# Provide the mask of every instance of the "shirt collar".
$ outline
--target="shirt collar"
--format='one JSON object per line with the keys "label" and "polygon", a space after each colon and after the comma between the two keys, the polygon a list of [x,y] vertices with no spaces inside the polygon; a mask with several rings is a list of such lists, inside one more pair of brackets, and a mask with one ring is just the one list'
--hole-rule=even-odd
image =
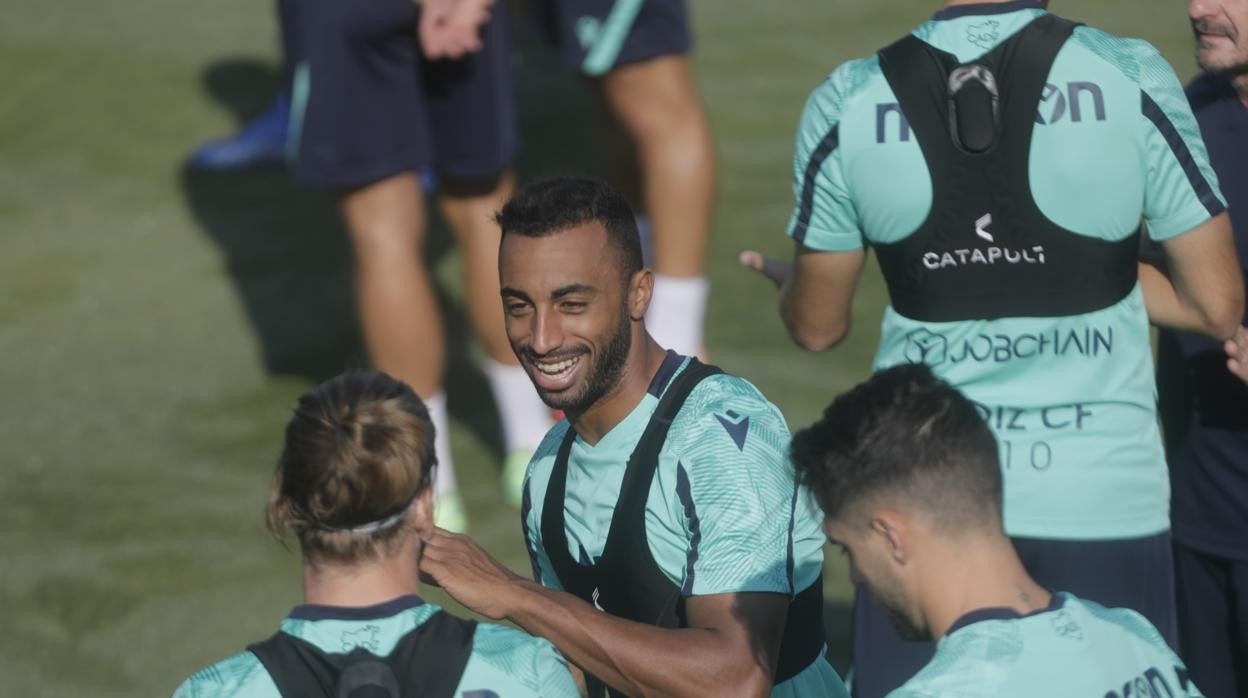
{"label": "shirt collar", "polygon": [[[649,420],[658,401],[688,358],[674,351],[669,349],[647,388],[647,392],[622,420],[615,425],[594,444],[590,445],[578,434],[576,438],[576,447],[590,450],[594,452],[613,451],[627,441],[630,453],[636,443],[637,433],[631,427],[620,428],[640,421],[643,423]],[[653,396],[653,401],[646,399]]]}
{"label": "shirt collar", "polygon": [[1062,608],[1065,602],[1065,594],[1051,592],[1051,600],[1049,606],[1022,615],[1012,608],[1004,607],[991,607],[974,610],[964,615],[952,624],[945,634],[946,637],[960,629],[979,622],[993,620],[1016,620],[1058,610]]}
{"label": "shirt collar", "polygon": [[329,620],[360,621],[377,620],[393,616],[405,610],[418,607],[425,603],[419,596],[412,594],[395,598],[379,604],[363,607],[349,607],[313,604],[303,604],[295,607],[287,617],[291,619],[312,621]]}
{"label": "shirt collar", "polygon": [[668,349],[662,363],[648,387],[647,392],[655,397],[660,397],[687,357]]}
{"label": "shirt collar", "polygon": [[1003,14],[1028,9],[1045,9],[1041,0],[1012,0],[1008,2],[988,3],[979,3],[949,6],[937,11],[931,18],[935,21],[956,19],[961,17]]}

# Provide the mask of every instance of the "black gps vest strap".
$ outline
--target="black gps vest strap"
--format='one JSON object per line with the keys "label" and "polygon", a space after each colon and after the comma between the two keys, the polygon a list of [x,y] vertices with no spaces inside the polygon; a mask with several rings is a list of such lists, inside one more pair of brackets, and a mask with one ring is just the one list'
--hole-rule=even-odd
{"label": "black gps vest strap", "polygon": [[[688,366],[671,381],[629,459],[601,558],[588,564],[580,564],[570,554],[564,518],[568,461],[577,434],[569,428],[559,449],[544,500],[541,525],[542,544],[562,588],[612,615],[665,628],[687,627],[683,590],[668,579],[651,554],[645,528],[645,508],[663,447],[672,424],[689,395],[702,380],[722,371],[691,358]],[[826,645],[822,608],[822,578],[791,599],[774,679],[777,685],[801,672],[821,655]],[[592,676],[586,676],[591,698],[605,694],[620,696]]]}
{"label": "black gps vest strap", "polygon": [[329,653],[302,639],[280,631],[263,641],[247,647],[264,666],[284,698],[453,698],[472,651],[476,623],[439,611],[420,626],[405,635],[387,657],[379,657],[358,646],[349,653]]}
{"label": "black gps vest strap", "polygon": [[[577,434],[570,427],[558,452],[544,502],[541,526],[543,546],[563,589],[602,610],[616,616],[665,628],[685,627],[684,599],[679,588],[666,577],[651,555],[645,530],[644,509],[661,451],[672,423],[691,392],[704,379],[722,371],[691,358],[688,365],[671,380],[629,459],[602,554],[598,561],[583,565],[571,557],[565,527],[564,513],[568,459]],[[586,673],[588,698],[599,698],[605,695],[615,698],[624,695],[606,686],[599,678]]]}
{"label": "black gps vest strap", "polygon": [[[909,35],[879,52],[880,66],[921,149],[931,178],[933,201],[927,218],[914,233],[895,243],[875,244],[895,310],[910,319],[935,322],[1024,316],[1045,317],[1076,315],[1107,307],[1123,299],[1137,283],[1137,233],[1120,241],[1107,241],[1065,229],[1046,217],[1035,201],[1030,188],[1030,152],[1037,114],[1053,62],[1077,25],[1046,13],[980,58],[964,66],[953,56]],[[992,75],[999,100],[990,146],[982,150],[968,149],[959,142],[950,75],[968,70]]]}
{"label": "black gps vest strap", "polygon": [[[560,447],[544,501],[541,526],[543,546],[564,589],[618,616],[663,627],[680,627],[683,623],[683,603],[678,589],[665,576],[651,558],[644,530],[644,509],[661,451],[672,423],[688,396],[703,379],[722,371],[690,358],[689,365],[672,379],[629,459],[601,558],[585,566],[570,556],[564,518],[568,459],[577,434],[570,427]],[[648,562],[643,569],[629,569],[628,560],[620,560],[623,579],[604,573],[622,552],[626,557],[641,556]],[[621,593],[604,593],[604,587],[622,586]]]}
{"label": "black gps vest strap", "polygon": [[772,684],[779,684],[801,673],[825,652],[827,640],[823,617],[823,578],[821,574],[808,587],[795,595],[790,602]]}

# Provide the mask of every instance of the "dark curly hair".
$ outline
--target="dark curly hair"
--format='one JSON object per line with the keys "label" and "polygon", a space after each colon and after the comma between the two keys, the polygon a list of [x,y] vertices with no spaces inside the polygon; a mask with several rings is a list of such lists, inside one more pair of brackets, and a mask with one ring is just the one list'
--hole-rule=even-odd
{"label": "dark curly hair", "polygon": [[951,385],[936,377],[925,364],[907,364],[884,370],[835,399],[817,422],[795,434],[791,444],[791,456],[799,481],[809,488],[826,515],[840,521],[863,499],[880,495],[905,497],[907,504],[923,508],[934,520],[956,526],[984,523],[1001,526],[1002,477],[995,438],[975,405]]}

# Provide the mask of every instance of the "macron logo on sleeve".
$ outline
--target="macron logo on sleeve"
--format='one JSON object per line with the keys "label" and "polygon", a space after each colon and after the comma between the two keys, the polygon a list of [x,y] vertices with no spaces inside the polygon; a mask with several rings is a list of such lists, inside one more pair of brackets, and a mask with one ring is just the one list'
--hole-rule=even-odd
{"label": "macron logo on sleeve", "polygon": [[715,417],[724,428],[739,450],[743,451],[749,428],[749,416],[739,416],[735,411],[729,410],[723,415],[716,414]]}

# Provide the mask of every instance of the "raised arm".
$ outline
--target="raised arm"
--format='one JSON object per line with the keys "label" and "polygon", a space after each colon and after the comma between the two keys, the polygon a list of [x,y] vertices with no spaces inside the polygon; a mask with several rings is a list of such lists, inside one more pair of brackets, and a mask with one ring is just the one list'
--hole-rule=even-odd
{"label": "raised arm", "polygon": [[1140,277],[1150,320],[1162,326],[1205,334],[1223,340],[1231,338],[1243,318],[1243,280],[1234,245],[1230,221],[1198,125],[1179,80],[1167,62],[1153,47],[1141,41],[1137,48],[1141,94],[1141,112],[1138,124],[1142,130],[1142,154],[1145,167],[1143,213],[1150,239],[1161,244],[1165,263],[1157,268],[1141,267]]}
{"label": "raised arm", "polygon": [[833,347],[847,336],[850,328],[853,295],[865,260],[865,252],[861,249],[842,252],[820,252],[796,243],[793,263],[768,258],[755,251],[744,251],[739,258],[742,265],[758,272],[776,284],[779,290],[780,315],[794,342],[808,351],[822,351]]}
{"label": "raised arm", "polygon": [[823,351],[839,343],[849,332],[851,303],[865,257],[865,242],[856,208],[841,165],[840,120],[852,82],[853,62],[841,66],[811,93],[803,109],[795,141],[793,172],[794,207],[786,232],[795,241],[793,263],[772,261],[753,251],[742,252],[740,262],[770,278],[780,290],[780,314],[794,343],[810,351]]}
{"label": "raised arm", "polygon": [[797,244],[792,274],[780,289],[780,314],[791,336],[798,345],[810,351],[823,351],[836,345],[849,334],[853,295],[865,260],[865,252],[861,250],[842,252],[818,252]]}

